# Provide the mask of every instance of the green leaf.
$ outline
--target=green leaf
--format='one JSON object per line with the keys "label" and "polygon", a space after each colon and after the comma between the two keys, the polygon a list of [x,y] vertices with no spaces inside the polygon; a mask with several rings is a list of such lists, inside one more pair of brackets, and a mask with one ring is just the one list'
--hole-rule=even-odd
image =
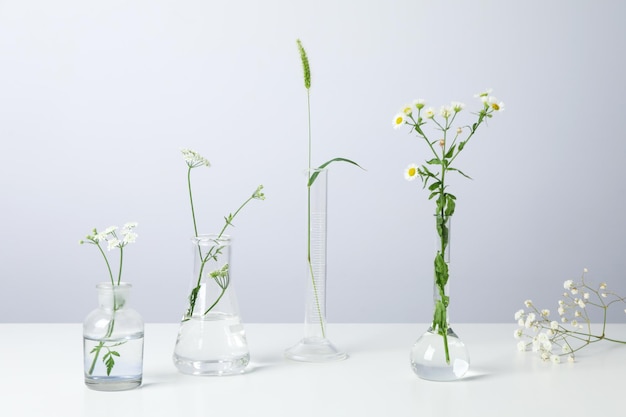
{"label": "green leaf", "polygon": [[340,158],[335,158],[328,161],[319,166],[315,172],[310,176],[309,181],[307,185],[308,187],[312,186],[318,176],[320,172],[319,170],[321,170],[325,168],[334,162],[346,162],[350,164],[354,165],[362,169],[363,169],[359,164],[351,160],[344,158],[338,157]]}
{"label": "green leaf", "polygon": [[462,151],[466,143],[466,141],[461,141],[463,142],[460,142],[458,150],[460,151],[458,152]]}
{"label": "green leaf", "polygon": [[428,188],[429,191],[432,191],[440,187],[441,183],[440,181],[435,181],[437,182],[433,182]]}
{"label": "green leaf", "polygon": [[446,205],[445,214],[446,216],[450,216],[454,214],[455,208],[455,197],[451,195],[447,194],[446,197]]}
{"label": "green leaf", "polygon": [[444,157],[447,158],[451,158],[454,154],[454,152],[456,145],[453,145],[450,149],[445,155]]}
{"label": "green leaf", "polygon": [[455,168],[448,168],[449,171],[453,171],[457,172],[466,178],[472,180],[472,178],[464,173],[460,170]]}
{"label": "green leaf", "polygon": [[428,164],[433,165],[441,165],[441,160],[437,158],[430,159],[432,160],[427,161]]}

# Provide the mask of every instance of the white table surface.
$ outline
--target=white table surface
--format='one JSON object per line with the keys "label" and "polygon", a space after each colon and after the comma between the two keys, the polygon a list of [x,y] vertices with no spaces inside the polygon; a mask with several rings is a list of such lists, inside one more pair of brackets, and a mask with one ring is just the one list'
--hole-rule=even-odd
{"label": "white table surface", "polygon": [[[146,324],[143,385],[138,389],[120,392],[96,392],[85,387],[83,380],[82,355],[82,327],[78,324],[0,324],[0,416],[65,416],[182,416],[186,417],[203,416],[471,416],[483,417],[548,416],[626,416],[626,346],[602,342],[580,352],[576,364],[542,362],[535,354],[517,352],[513,333],[516,324],[457,324],[454,329],[470,348],[471,368],[466,378],[453,382],[432,382],[419,379],[411,370],[408,358],[411,345],[426,328],[426,324],[329,324],[329,338],[351,356],[346,361],[321,364],[292,362],[283,358],[283,350],[301,339],[303,328],[301,324],[245,324],[251,355],[250,371],[242,375],[223,377],[197,377],[179,374],[170,360],[179,324]],[[609,333],[618,338],[626,338],[626,325],[609,325]]]}

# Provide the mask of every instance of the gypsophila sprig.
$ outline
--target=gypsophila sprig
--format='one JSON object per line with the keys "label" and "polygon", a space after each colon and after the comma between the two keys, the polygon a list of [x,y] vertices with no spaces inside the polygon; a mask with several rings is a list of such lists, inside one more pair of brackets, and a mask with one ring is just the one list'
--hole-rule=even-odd
{"label": "gypsophila sprig", "polygon": [[[222,269],[215,271],[210,271],[205,275],[204,269],[206,264],[212,260],[216,261],[222,252],[224,246],[220,246],[219,242],[229,226],[233,226],[233,222],[238,213],[252,200],[265,200],[265,195],[262,191],[264,185],[259,185],[255,190],[234,213],[230,213],[224,217],[225,223],[214,241],[215,245],[211,247],[204,253],[198,248],[201,263],[197,280],[188,297],[189,304],[186,312],[183,318],[183,321],[189,320],[194,314],[206,315],[214,308],[224,295],[230,283],[229,270],[228,263]],[[209,161],[197,152],[189,149],[180,149],[188,168],[187,173],[187,180],[188,192],[192,215],[194,234],[195,237],[199,237],[194,204],[192,188],[191,175],[193,169],[202,166],[210,167]],[[202,283],[202,279],[206,276],[215,281],[221,290],[214,303],[201,312],[196,312],[196,302]]]}
{"label": "gypsophila sprig", "polygon": [[[531,300],[526,300],[524,304],[526,308],[518,310],[514,316],[519,328],[515,330],[514,337],[519,340],[517,344],[518,351],[531,351],[537,353],[542,360],[557,363],[561,363],[561,358],[566,357],[568,362],[574,362],[578,351],[590,345],[604,340],[615,343],[626,344],[626,342],[606,336],[607,311],[614,304],[624,305],[626,298],[608,289],[607,283],[592,285],[585,282],[585,275],[588,271],[584,268],[580,281],[566,280],[563,286],[565,290],[562,298],[558,300],[557,316],[552,317],[550,310],[546,309],[538,309]],[[598,330],[591,324],[590,309],[597,309],[602,312],[603,322]]]}
{"label": "gypsophila sprig", "polygon": [[[436,203],[436,227],[440,239],[434,263],[435,271],[435,282],[438,294],[433,315],[432,328],[443,337],[446,359],[446,363],[450,362],[447,337],[448,329],[447,311],[450,300],[445,290],[449,277],[448,267],[444,257],[449,241],[448,220],[454,213],[456,206],[456,197],[448,191],[448,173],[457,173],[466,178],[471,177],[452,165],[485,120],[504,109],[504,105],[491,95],[490,90],[475,95],[481,100],[481,107],[475,114],[477,120],[469,125],[457,124],[457,116],[466,108],[463,103],[456,101],[440,106],[438,112],[432,107],[427,107],[424,99],[414,100],[411,105],[406,105],[393,117],[392,124],[395,130],[409,125],[410,132],[414,132],[419,140],[423,140],[426,144],[429,156],[421,166],[410,164],[404,171],[405,180],[412,181],[419,176],[422,181],[423,188],[429,191],[429,200],[434,199]],[[435,133],[426,133],[427,124],[431,126]]]}
{"label": "gypsophila sprig", "polygon": [[[128,244],[135,243],[138,235],[134,230],[138,224],[135,222],[128,222],[120,229],[116,226],[110,226],[106,228],[100,233],[95,227],[91,233],[86,236],[84,240],[80,240],[78,244],[91,244],[96,246],[103,257],[105,262],[110,281],[113,286],[119,286],[121,281],[123,261],[124,249]],[[105,365],[107,374],[109,376],[115,364],[115,358],[120,357],[120,353],[112,348],[125,344],[125,341],[114,343],[108,343],[101,339],[89,353],[94,355],[91,365],[88,371],[88,375],[92,375],[101,351],[107,350],[101,359]],[[109,260],[101,245],[106,243],[107,251],[119,249],[119,266],[117,276],[117,282],[114,278]],[[107,330],[104,338],[105,340],[112,335],[115,325],[115,313],[119,308],[118,304],[114,302],[112,318],[107,325]]]}

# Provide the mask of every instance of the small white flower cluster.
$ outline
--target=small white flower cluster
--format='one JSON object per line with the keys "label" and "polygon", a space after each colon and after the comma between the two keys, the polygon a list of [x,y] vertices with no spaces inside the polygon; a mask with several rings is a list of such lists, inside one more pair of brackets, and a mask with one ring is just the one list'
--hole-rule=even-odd
{"label": "small white flower cluster", "polygon": [[606,311],[610,305],[616,302],[626,302],[625,298],[607,290],[607,283],[601,283],[597,288],[588,286],[583,278],[588,269],[584,269],[581,280],[578,284],[571,280],[565,281],[563,285],[567,291],[563,293],[563,299],[558,300],[559,321],[550,319],[550,311],[546,309],[538,310],[530,299],[523,302],[528,311],[521,309],[516,312],[514,317],[519,327],[514,333],[515,339],[521,339],[517,345],[519,351],[525,351],[530,350],[539,354],[543,360],[559,364],[562,356],[567,356],[568,362],[575,362],[575,352],[594,342],[605,339],[604,330],[606,323],[606,315],[601,335],[593,335],[591,327],[591,322],[587,309],[591,307],[597,307]]}
{"label": "small white flower cluster", "polygon": [[210,167],[210,162],[205,158],[197,152],[193,150],[184,148],[186,149],[181,149],[181,152],[185,161],[190,168],[193,168],[204,165],[205,166]]}
{"label": "small white flower cluster", "polygon": [[[109,226],[101,232],[98,232],[96,228],[91,235],[86,236],[88,243],[98,244],[106,242],[107,244],[107,250],[110,251],[116,248],[121,248],[131,243],[135,242],[138,236],[134,231],[138,224],[135,222],[128,222],[119,230],[120,232],[121,238],[117,236],[118,226]],[[81,240],[79,243],[83,244],[86,241]]]}

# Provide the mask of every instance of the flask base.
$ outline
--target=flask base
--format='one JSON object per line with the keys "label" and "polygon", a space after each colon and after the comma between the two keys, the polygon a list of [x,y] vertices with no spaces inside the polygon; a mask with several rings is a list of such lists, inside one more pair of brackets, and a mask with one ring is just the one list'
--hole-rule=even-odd
{"label": "flask base", "polygon": [[347,359],[348,355],[337,348],[326,338],[303,338],[300,342],[285,351],[285,357],[291,360],[305,362],[326,362],[339,361]]}

